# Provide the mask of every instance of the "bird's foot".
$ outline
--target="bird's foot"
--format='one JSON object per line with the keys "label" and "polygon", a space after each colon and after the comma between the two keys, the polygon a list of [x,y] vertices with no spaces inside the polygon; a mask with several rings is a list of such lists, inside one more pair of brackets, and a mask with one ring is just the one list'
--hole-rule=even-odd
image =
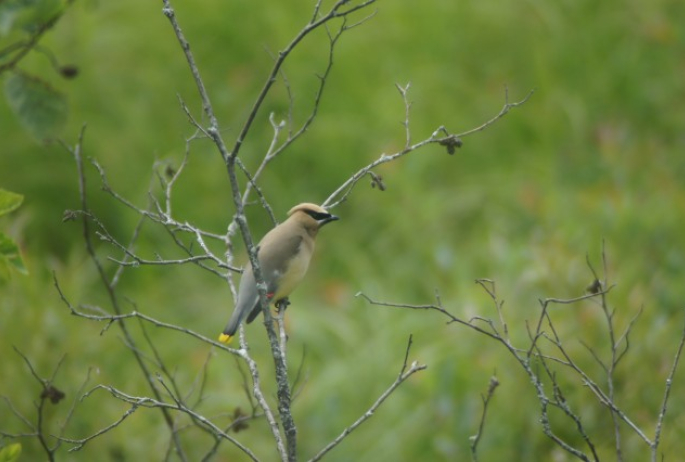
{"label": "bird's foot", "polygon": [[276,307],[278,313],[280,314],[284,312],[290,304],[290,300],[286,297],[279,300],[275,303],[275,307]]}

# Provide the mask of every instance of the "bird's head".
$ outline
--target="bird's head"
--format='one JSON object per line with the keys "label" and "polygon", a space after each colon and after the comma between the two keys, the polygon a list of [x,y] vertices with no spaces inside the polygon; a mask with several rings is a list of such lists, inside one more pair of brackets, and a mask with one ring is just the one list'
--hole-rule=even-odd
{"label": "bird's head", "polygon": [[301,203],[292,208],[288,213],[289,219],[295,220],[300,223],[313,235],[323,226],[328,223],[333,221],[340,220],[337,216],[330,214],[327,210],[322,207],[312,203]]}

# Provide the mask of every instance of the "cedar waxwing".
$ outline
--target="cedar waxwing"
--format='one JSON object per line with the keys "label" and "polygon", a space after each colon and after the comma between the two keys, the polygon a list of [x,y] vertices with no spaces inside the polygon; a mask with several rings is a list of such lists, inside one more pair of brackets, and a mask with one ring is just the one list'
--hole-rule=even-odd
{"label": "cedar waxwing", "polygon": [[[303,203],[294,207],[288,212],[289,218],[266,234],[258,245],[258,258],[262,276],[267,287],[266,289],[268,301],[277,303],[288,296],[304,277],[314,250],[315,238],[319,229],[326,224],[339,218],[329,213],[322,207],[309,203]],[[220,342],[228,344],[234,336],[241,322],[247,315],[247,323],[252,322],[261,311],[256,283],[251,264],[248,264],[243,273],[239,286],[236,306],[228,323],[219,338]]]}

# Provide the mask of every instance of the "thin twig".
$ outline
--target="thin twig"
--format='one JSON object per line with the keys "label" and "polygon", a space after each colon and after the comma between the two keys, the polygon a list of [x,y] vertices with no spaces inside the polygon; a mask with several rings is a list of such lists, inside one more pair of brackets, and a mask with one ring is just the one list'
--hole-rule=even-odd
{"label": "thin twig", "polygon": [[493,338],[498,338],[496,335],[470,322],[466,321],[454,316],[442,307],[434,304],[426,304],[418,305],[402,303],[383,302],[375,300],[362,292],[358,292],[354,297],[362,297],[368,302],[373,305],[397,308],[405,308],[417,310],[433,310],[441,313],[449,318],[451,322],[456,322],[464,325],[476,331]]}
{"label": "thin twig", "polygon": [[[606,297],[605,291],[600,291],[600,305],[603,313],[604,313],[607,326],[607,332],[609,339],[611,358],[605,368],[608,391],[608,399],[613,403],[615,399],[614,372],[622,354],[617,353],[617,343],[614,331],[614,312],[609,309]],[[611,413],[614,431],[614,438],[616,457],[618,462],[623,462],[623,457],[621,441],[621,436],[620,419],[613,410]],[[602,244],[602,257],[604,272],[604,279],[601,284],[601,287],[607,287],[608,283],[606,271],[607,267],[606,255],[604,249],[604,241]],[[595,270],[587,257],[587,263],[596,280],[599,280]],[[626,349],[628,345],[626,342]]]}
{"label": "thin twig", "polygon": [[395,381],[381,395],[365,413],[349,426],[337,437],[327,445],[313,457],[310,460],[310,462],[315,462],[319,460],[342,441],[352,432],[371,417],[384,401],[406,380],[415,373],[426,369],[427,365],[422,365],[415,361],[408,365],[408,357],[412,342],[412,336],[410,336],[405,354],[405,357],[399,374]]}
{"label": "thin twig", "polygon": [[482,436],[488,407],[489,404],[494,395],[496,389],[500,383],[496,376],[494,374],[490,379],[487,394],[482,396],[483,406],[481,417],[476,435],[470,437],[472,461],[477,462],[478,460],[477,451],[477,447]]}
{"label": "thin twig", "polygon": [[[490,126],[506,115],[512,109],[526,103],[533,93],[533,91],[529,92],[522,100],[514,103],[509,103],[508,98],[508,92],[505,90],[505,104],[498,114],[486,122],[477,127],[458,134],[450,134],[444,126],[439,127],[428,137],[420,141],[413,144],[407,144],[400,150],[391,154],[387,154],[383,153],[379,158],[359,170],[349,178],[333,192],[329,196],[322,205],[326,208],[333,208],[345,201],[357,183],[374,168],[382,164],[393,161],[399,158],[415,151],[429,144],[440,144],[448,147],[448,151],[461,145],[461,138],[468,136],[483,130]],[[399,91],[404,99],[405,97],[405,116],[404,125],[409,126],[408,116],[409,110],[406,100],[408,87],[404,87]]]}
{"label": "thin twig", "polygon": [[[105,321],[109,323],[117,322],[131,318],[137,318],[147,322],[157,327],[177,331],[229,352],[240,355],[239,350],[228,347],[221,343],[213,340],[187,328],[163,322],[137,311],[117,314],[102,314],[98,315],[90,314],[81,311],[71,304],[63,292],[56,277],[53,274],[53,281],[60,297],[73,315],[95,321]],[[129,345],[135,345],[134,342]]]}
{"label": "thin twig", "polygon": [[[280,51],[264,84],[256,99],[236,140],[230,154],[233,158],[237,156],[257,114],[277,77],[284,62],[296,46],[307,36],[312,32],[335,18],[343,18],[355,12],[365,8],[374,3],[377,0],[368,0],[356,5],[350,5],[349,0],[337,0],[327,13],[319,17],[321,3],[317,3],[314,9],[314,14],[311,21],[298,33],[284,49]],[[169,0],[164,0],[166,5]]]}
{"label": "thin twig", "polygon": [[651,462],[656,462],[657,460],[658,449],[661,439],[662,428],[667,409],[674,377],[678,366],[685,343],[685,329],[684,327],[670,372],[666,380],[663,399],[659,412],[656,425],[654,438],[651,447],[652,452],[651,457]]}
{"label": "thin twig", "polygon": [[228,440],[254,461],[258,460],[252,451],[234,438],[226,433],[201,414],[199,414],[178,401],[170,403],[147,397],[137,397],[126,393],[114,387],[100,384],[96,386],[83,395],[82,399],[88,399],[95,391],[102,390],[108,391],[113,397],[127,403],[132,405],[118,420],[107,426],[90,436],[82,439],[71,439],[63,438],[65,442],[75,444],[71,451],[79,450],[87,443],[98,436],[120,425],[127,417],[140,408],[159,408],[178,411],[188,415],[194,420],[198,421],[201,425],[206,426],[211,429],[213,434]]}
{"label": "thin twig", "polygon": [[[15,411],[10,400],[6,398],[8,404],[16,416],[26,423],[33,432],[29,436],[35,436],[44,450],[49,461],[54,461],[56,452],[59,447],[59,440],[55,445],[51,445],[48,441],[48,435],[46,435],[44,427],[45,415],[45,405],[48,400],[54,404],[62,400],[65,395],[53,385],[55,378],[63,363],[65,356],[62,356],[53,370],[51,377],[47,379],[40,376],[27,356],[23,353],[15,346],[13,346],[14,351],[22,358],[32,375],[42,385],[42,390],[39,396],[41,398],[36,405],[36,423],[34,424]],[[68,420],[71,413],[70,411],[67,418]]]}
{"label": "thin twig", "polygon": [[27,40],[16,42],[1,50],[0,51],[0,56],[5,56],[11,53],[16,53],[13,57],[6,62],[0,65],[0,74],[8,70],[14,69],[17,65],[31,50],[36,48],[41,37],[54,26],[66,11],[68,6],[72,4],[74,0],[68,0],[65,4],[63,8],[59,9],[54,15],[47,19],[41,24],[38,27]]}

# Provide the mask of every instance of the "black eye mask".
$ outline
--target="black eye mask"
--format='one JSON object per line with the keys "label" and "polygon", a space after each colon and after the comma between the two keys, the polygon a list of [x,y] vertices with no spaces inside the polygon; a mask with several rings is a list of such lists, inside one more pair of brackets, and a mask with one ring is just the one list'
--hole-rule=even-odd
{"label": "black eye mask", "polygon": [[332,215],[328,213],[324,213],[310,210],[305,210],[305,214],[306,213],[313,218],[318,221],[320,221],[328,219],[332,217]]}

